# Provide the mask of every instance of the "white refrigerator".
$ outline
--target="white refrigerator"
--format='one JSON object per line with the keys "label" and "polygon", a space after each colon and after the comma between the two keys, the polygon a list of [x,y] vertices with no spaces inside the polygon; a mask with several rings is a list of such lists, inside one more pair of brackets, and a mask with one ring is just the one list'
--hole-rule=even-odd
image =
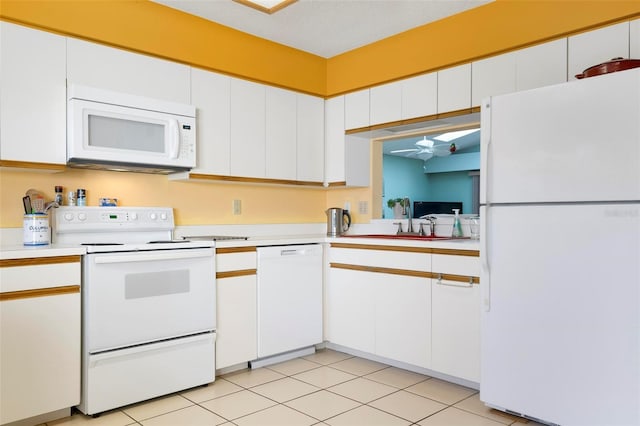
{"label": "white refrigerator", "polygon": [[483,100],[481,120],[481,208],[482,228],[481,251],[482,326],[480,400],[492,407],[549,424],[572,425],[640,425],[640,68]]}

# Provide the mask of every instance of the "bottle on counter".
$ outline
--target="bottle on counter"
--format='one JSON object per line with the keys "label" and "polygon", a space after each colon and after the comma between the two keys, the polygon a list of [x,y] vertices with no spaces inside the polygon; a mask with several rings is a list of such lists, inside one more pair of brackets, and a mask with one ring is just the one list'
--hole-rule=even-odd
{"label": "bottle on counter", "polygon": [[69,191],[68,194],[68,206],[76,206],[76,192],[74,191]]}
{"label": "bottle on counter", "polygon": [[80,189],[77,189],[77,205],[80,206],[86,206],[86,190],[82,188],[78,188]]}
{"label": "bottle on counter", "polygon": [[59,205],[57,206],[62,206],[64,197],[63,194],[63,187],[61,186],[55,186],[55,196],[54,201]]}
{"label": "bottle on counter", "polygon": [[459,213],[459,209],[453,209],[454,215],[454,219],[452,233],[452,237],[455,238],[461,238],[463,237],[463,233],[460,220]]}

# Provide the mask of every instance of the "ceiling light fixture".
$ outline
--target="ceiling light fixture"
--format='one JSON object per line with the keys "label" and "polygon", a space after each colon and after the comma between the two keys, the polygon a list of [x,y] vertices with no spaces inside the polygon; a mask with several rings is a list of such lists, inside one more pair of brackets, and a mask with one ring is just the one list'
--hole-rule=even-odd
{"label": "ceiling light fixture", "polygon": [[233,1],[260,11],[268,14],[272,14],[296,2],[298,0],[233,0]]}

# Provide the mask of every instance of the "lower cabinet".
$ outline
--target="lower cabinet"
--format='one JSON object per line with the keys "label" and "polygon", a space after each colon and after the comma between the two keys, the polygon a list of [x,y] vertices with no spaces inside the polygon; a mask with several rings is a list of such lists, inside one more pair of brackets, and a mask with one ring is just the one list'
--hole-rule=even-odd
{"label": "lower cabinet", "polygon": [[220,248],[216,250],[217,319],[216,352],[216,370],[248,362],[257,358],[257,286],[256,263],[256,247],[240,247],[238,248]]}
{"label": "lower cabinet", "polygon": [[480,264],[477,250],[462,250],[374,245],[332,243],[329,254],[329,277],[327,289],[327,339],[332,343],[473,382],[479,382],[480,360],[480,293],[479,280]]}
{"label": "lower cabinet", "polygon": [[[430,258],[429,253],[405,252],[396,248],[392,251],[386,251],[379,246],[375,249],[352,248],[347,244],[332,244],[330,251],[330,274],[327,292],[328,340],[333,343],[365,352],[426,368],[430,367],[431,350],[430,346],[431,322],[431,294],[429,274]],[[401,265],[407,269],[398,269],[393,265]],[[407,260],[404,264],[399,260],[403,258]]]}
{"label": "lower cabinet", "polygon": [[480,302],[481,298],[479,282],[480,264],[478,252],[460,251],[456,254],[432,254],[432,272],[434,276],[432,282],[432,370],[475,382],[480,382]]}
{"label": "lower cabinet", "polygon": [[0,260],[0,424],[9,423],[70,408],[80,403],[80,336],[81,318],[80,281],[81,277],[80,255],[45,258]]}

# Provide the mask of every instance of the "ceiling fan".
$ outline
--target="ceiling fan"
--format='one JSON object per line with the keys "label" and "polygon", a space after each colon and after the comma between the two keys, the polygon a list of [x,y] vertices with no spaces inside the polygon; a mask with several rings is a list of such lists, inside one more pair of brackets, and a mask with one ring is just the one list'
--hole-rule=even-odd
{"label": "ceiling fan", "polygon": [[454,143],[437,143],[433,140],[427,139],[425,135],[424,138],[415,143],[415,148],[407,149],[402,149],[391,151],[391,153],[408,153],[407,157],[415,157],[426,161],[434,156],[442,157],[447,156],[456,151],[456,147]]}

